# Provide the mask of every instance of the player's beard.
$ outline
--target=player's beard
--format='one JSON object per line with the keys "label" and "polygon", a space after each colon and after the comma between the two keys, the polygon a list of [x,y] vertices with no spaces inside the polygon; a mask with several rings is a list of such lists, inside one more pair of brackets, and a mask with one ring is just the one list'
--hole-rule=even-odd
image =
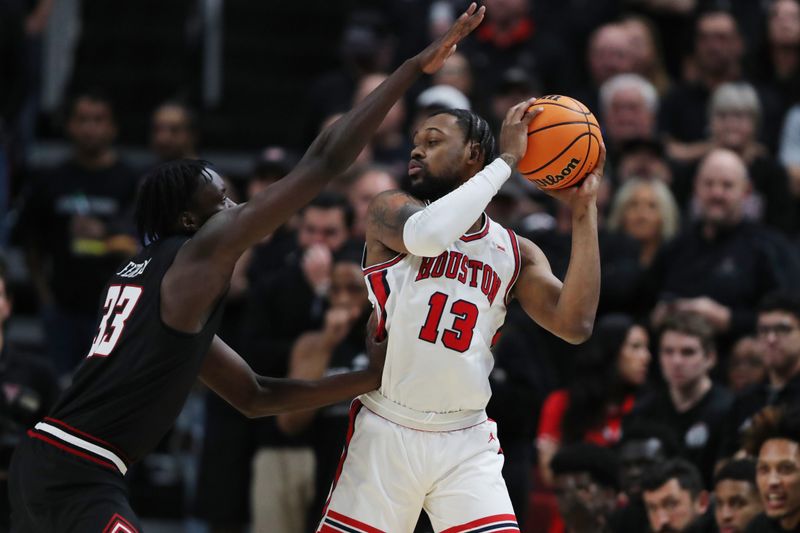
{"label": "player's beard", "polygon": [[443,176],[437,177],[427,174],[420,181],[410,183],[408,192],[414,197],[424,201],[431,202],[435,201],[456,189],[461,183],[461,179],[456,176]]}

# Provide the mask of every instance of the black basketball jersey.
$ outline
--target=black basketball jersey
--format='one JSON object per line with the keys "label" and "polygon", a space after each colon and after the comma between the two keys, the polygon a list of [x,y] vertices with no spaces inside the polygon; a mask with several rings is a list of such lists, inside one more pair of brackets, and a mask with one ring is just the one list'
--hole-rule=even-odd
{"label": "black basketball jersey", "polygon": [[222,314],[222,305],[218,304],[203,329],[197,334],[182,333],[172,329],[160,319],[160,287],[164,276],[187,237],[171,237],[151,244],[117,271],[106,287],[98,317],[97,333],[85,359],[74,375],[72,385],[65,391],[49,417],[40,422],[29,434],[99,464],[125,473],[127,466],[154,448],[173,424],[198,376],[201,365],[218,327]]}

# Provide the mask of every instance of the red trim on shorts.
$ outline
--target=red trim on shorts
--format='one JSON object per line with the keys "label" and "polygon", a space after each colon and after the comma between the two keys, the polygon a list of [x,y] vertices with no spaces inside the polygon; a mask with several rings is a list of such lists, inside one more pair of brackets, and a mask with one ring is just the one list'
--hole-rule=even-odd
{"label": "red trim on shorts", "polygon": [[381,270],[386,269],[398,263],[405,258],[407,254],[402,253],[389,260],[370,266],[371,267],[362,268],[364,276],[368,275]]}
{"label": "red trim on shorts", "polygon": [[461,242],[470,242],[481,239],[487,235],[489,231],[490,222],[488,217],[484,212],[483,217],[486,219],[482,228],[479,232],[471,234],[466,234],[460,237]]}
{"label": "red trim on shorts", "polygon": [[354,433],[355,420],[363,405],[357,398],[351,404],[349,416],[349,422],[346,439],[341,457],[331,487],[329,495],[322,512],[323,520],[324,521],[329,504],[344,466],[345,459],[346,459],[350,442]]}
{"label": "red trim on shorts", "polygon": [[118,525],[122,525],[133,533],[139,533],[137,529],[127,520],[119,514],[115,513],[110,520],[104,529],[102,533],[115,533],[119,530],[113,528]]}
{"label": "red trim on shorts", "polygon": [[120,473],[116,465],[112,463],[83,452],[57,441],[49,438],[33,430],[28,430],[27,434],[29,437],[38,439],[44,442],[62,450],[110,469],[118,473]]}
{"label": "red trim on shorts", "polygon": [[111,444],[101,439],[87,433],[79,430],[69,425],[62,421],[45,416],[44,421],[52,423],[62,427],[62,428],[79,436],[92,440],[113,452],[121,458],[126,464],[127,467],[130,462],[126,454]]}
{"label": "red trim on shorts", "polygon": [[385,532],[367,524],[351,518],[331,510],[327,514],[326,518],[328,517],[332,520],[340,522],[348,526],[359,529],[365,533],[385,533]]}
{"label": "red trim on shorts", "polygon": [[[513,522],[516,527],[516,518],[514,514],[501,514],[499,515],[494,515],[471,521],[467,523],[443,530],[441,533],[457,533],[469,530],[479,526],[485,526],[496,523],[501,527],[500,523],[506,522]],[[511,526],[496,530],[487,529],[486,531],[490,531],[493,533],[498,533],[511,532],[518,533],[520,528]]]}
{"label": "red trim on shorts", "polygon": [[514,272],[506,290],[505,297],[505,303],[508,304],[511,291],[517,280],[521,269],[521,253],[518,240],[513,230],[507,229],[511,242],[513,254],[514,255],[515,267]]}

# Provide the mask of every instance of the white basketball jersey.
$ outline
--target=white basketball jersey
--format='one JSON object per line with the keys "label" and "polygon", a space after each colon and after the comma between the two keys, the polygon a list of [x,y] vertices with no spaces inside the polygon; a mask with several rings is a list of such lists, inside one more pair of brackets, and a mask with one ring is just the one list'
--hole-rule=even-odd
{"label": "white basketball jersey", "polygon": [[507,298],[520,270],[520,252],[516,235],[485,216],[481,231],[463,236],[438,257],[426,258],[401,254],[390,260],[364,269],[370,299],[378,313],[380,334],[388,334],[388,344],[381,388],[360,397],[365,406],[394,422],[414,428],[445,430],[459,429],[485,420],[484,409],[491,395],[488,378],[494,363],[491,347],[505,319]]}

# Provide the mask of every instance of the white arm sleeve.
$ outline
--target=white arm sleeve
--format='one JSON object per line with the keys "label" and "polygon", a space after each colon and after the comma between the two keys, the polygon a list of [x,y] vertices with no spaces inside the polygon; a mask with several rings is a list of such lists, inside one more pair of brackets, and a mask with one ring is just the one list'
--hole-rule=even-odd
{"label": "white arm sleeve", "polygon": [[492,198],[511,174],[511,169],[506,162],[498,158],[455,190],[437,200],[413,215],[405,223],[403,229],[403,241],[406,248],[413,255],[424,257],[434,257],[439,255],[468,230],[482,214]]}

